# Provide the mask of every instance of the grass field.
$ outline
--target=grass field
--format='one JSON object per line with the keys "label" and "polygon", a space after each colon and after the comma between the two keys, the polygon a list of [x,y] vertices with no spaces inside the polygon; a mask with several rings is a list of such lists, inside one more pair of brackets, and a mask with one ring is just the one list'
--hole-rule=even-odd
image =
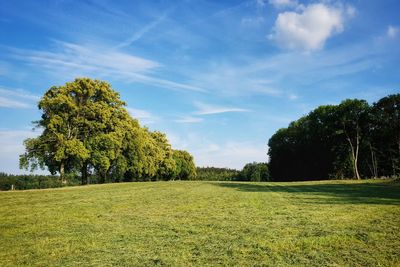
{"label": "grass field", "polygon": [[277,183],[201,182],[165,182],[110,184],[43,190],[0,192],[0,266],[7,266],[176,266],[202,266],[213,265],[236,266],[284,266],[288,265],[317,266],[400,266],[400,184],[388,181],[326,181],[322,182]]}

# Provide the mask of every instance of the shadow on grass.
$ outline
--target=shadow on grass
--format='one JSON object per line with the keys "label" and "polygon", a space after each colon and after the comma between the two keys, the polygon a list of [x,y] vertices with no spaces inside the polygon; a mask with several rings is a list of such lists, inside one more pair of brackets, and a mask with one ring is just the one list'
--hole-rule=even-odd
{"label": "shadow on grass", "polygon": [[287,183],[283,185],[276,183],[257,184],[247,183],[229,182],[231,183],[213,183],[213,185],[233,189],[244,192],[261,192],[294,193],[293,197],[298,198],[299,201],[303,202],[319,204],[337,204],[341,203],[346,204],[375,204],[396,205],[400,204],[400,183],[390,183],[386,182],[378,183],[360,183],[352,184],[327,182],[327,183],[308,184],[294,183],[293,184]]}

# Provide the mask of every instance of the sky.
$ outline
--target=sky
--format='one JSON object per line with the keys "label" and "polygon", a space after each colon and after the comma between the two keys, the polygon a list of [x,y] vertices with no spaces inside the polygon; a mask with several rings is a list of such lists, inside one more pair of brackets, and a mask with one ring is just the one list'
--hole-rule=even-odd
{"label": "sky", "polygon": [[150,129],[166,133],[174,149],[186,149],[193,155],[197,165],[235,168],[239,169],[249,162],[267,162],[267,141],[276,131],[321,105],[336,104],[347,98],[366,99],[370,104],[387,95],[400,92],[400,0],[307,1],[291,0],[205,1],[201,0],[163,1],[60,0],[42,1],[1,0],[0,5],[0,172],[22,173],[18,166],[18,156],[24,152],[23,139],[40,135],[40,130],[33,131],[32,121],[39,120],[41,114],[37,107],[38,99],[53,85],[59,86],[78,77],[87,77],[108,81],[126,103],[130,114]]}

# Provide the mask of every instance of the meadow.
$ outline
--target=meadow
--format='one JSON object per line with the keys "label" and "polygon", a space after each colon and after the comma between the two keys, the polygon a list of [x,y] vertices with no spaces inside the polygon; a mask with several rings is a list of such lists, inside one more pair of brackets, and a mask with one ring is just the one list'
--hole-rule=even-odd
{"label": "meadow", "polygon": [[336,181],[272,183],[182,181],[129,183],[119,183],[37,190],[0,192],[0,266],[241,266],[400,266],[400,183],[394,181],[368,180],[363,181]]}

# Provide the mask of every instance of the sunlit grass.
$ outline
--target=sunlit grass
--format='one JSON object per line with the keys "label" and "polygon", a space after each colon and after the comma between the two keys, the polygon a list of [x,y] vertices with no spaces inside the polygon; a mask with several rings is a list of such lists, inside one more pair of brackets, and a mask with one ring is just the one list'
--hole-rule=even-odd
{"label": "sunlit grass", "polygon": [[117,265],[122,266],[203,266],[207,265],[248,266],[261,265],[272,266],[296,265],[309,266],[394,266],[400,264],[400,184],[392,182],[372,181],[332,181],[326,182],[277,183],[195,182],[162,182],[111,184],[55,189],[12,192],[0,192],[0,266],[86,266],[90,265],[103,266]]}

